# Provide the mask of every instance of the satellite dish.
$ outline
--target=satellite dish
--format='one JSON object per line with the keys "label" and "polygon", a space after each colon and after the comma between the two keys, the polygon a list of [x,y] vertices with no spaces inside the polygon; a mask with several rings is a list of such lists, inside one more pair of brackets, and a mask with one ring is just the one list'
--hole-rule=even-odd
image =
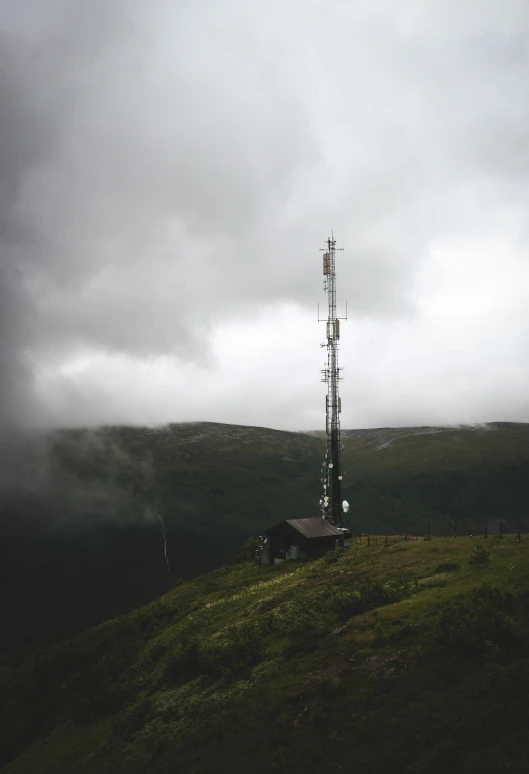
{"label": "satellite dish", "polygon": [[342,504],[342,506],[344,513],[347,513],[349,510],[349,504],[345,499]]}
{"label": "satellite dish", "polygon": [[333,463],[329,463],[329,467],[328,465],[329,468],[333,468]]}
{"label": "satellite dish", "polygon": [[342,480],[342,476],[340,474],[338,477],[338,480]]}

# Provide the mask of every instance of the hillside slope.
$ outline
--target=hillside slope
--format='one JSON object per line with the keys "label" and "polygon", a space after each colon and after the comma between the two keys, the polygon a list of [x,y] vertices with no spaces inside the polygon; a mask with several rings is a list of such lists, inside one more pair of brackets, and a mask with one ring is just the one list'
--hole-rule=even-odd
{"label": "hillside slope", "polygon": [[[215,567],[240,554],[245,539],[280,519],[279,512],[302,516],[317,503],[321,441],[303,435],[259,428],[228,426],[203,423],[153,428],[108,427],[97,430],[68,430],[29,440],[2,455],[0,498],[0,599],[6,622],[6,635],[0,644],[0,663],[139,606],[167,590],[178,577],[188,578]],[[169,569],[165,558],[165,540]]]}
{"label": "hillside slope", "polygon": [[223,568],[183,584],[142,609],[106,623],[13,668],[1,671],[0,694],[3,774],[104,774],[110,772],[163,774],[176,771],[203,774],[226,772],[320,772],[333,770],[361,774],[409,773],[521,774],[529,769],[529,750],[526,744],[526,698],[529,687],[529,540],[510,537],[485,541],[447,538],[384,545],[382,537],[331,553],[319,561],[258,569],[248,564]]}
{"label": "hillside slope", "polygon": [[[0,664],[148,602],[170,588],[176,578],[191,578],[238,556],[245,539],[282,519],[318,515],[319,473],[325,445],[321,435],[207,423],[189,423],[157,428],[109,427],[92,430],[67,430],[29,439],[17,448],[4,450],[0,472],[0,585],[5,634],[0,645]],[[420,533],[453,531],[455,517],[460,534],[484,532],[486,517],[490,533],[497,531],[502,518],[504,529],[516,530],[518,517],[526,518],[529,495],[529,425],[496,424],[477,428],[409,428],[344,431],[344,495],[351,505],[347,526],[358,532]]]}
{"label": "hillside slope", "polygon": [[352,522],[358,531],[399,531],[405,528],[425,535],[429,523],[434,532],[453,532],[455,521],[460,534],[484,533],[486,520],[490,531],[498,530],[502,520],[505,528],[516,529],[518,517],[527,518],[527,503],[529,499],[529,424],[491,423],[474,427],[442,428],[393,428],[373,430],[347,430],[343,432],[346,496],[352,507]]}

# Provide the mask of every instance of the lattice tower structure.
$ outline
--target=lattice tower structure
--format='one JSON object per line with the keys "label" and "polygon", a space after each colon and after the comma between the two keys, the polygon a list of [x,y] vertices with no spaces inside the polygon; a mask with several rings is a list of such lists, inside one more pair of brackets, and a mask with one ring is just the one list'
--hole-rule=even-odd
{"label": "lattice tower structure", "polygon": [[327,441],[326,456],[322,466],[321,476],[323,491],[322,498],[320,502],[322,517],[337,527],[341,527],[343,518],[341,450],[340,427],[341,399],[339,395],[339,382],[343,380],[340,374],[343,369],[339,367],[338,360],[340,333],[340,319],[337,315],[336,288],[336,241],[333,234],[327,241],[323,256],[324,289],[327,294],[328,306],[328,315],[326,321],[326,341],[321,346],[327,349],[327,361],[325,367],[321,372],[323,376],[321,381],[327,383],[326,408],[326,431]]}

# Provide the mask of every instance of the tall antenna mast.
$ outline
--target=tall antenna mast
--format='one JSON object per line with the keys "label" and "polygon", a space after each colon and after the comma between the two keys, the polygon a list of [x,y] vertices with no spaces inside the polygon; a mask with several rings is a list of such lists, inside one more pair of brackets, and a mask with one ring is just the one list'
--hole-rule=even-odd
{"label": "tall antenna mast", "polygon": [[342,380],[339,373],[343,370],[338,365],[338,356],[340,333],[340,319],[347,319],[347,304],[345,318],[337,318],[336,295],[336,273],[335,269],[336,241],[333,234],[327,241],[323,256],[324,289],[328,298],[328,314],[327,319],[320,320],[318,307],[318,320],[326,322],[326,341],[320,346],[327,349],[327,366],[320,372],[324,375],[321,381],[327,383],[328,387],[326,398],[326,423],[327,447],[325,460],[322,464],[322,477],[323,493],[321,503],[322,517],[337,527],[341,527],[343,514],[342,495],[342,484],[340,423],[341,401],[338,384]]}

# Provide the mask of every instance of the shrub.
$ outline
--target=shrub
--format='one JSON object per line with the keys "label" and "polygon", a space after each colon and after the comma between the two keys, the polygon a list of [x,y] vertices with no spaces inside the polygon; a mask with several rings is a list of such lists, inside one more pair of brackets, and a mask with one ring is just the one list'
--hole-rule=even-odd
{"label": "shrub", "polygon": [[157,661],[168,649],[167,643],[162,642],[156,642],[148,648],[146,655],[146,660],[151,661]]}
{"label": "shrub", "polygon": [[329,565],[333,564],[337,562],[345,555],[346,549],[340,546],[332,550],[330,550],[324,555],[323,560],[325,564]]}
{"label": "shrub", "polygon": [[196,639],[191,638],[184,641],[176,648],[170,652],[166,662],[164,673],[164,677],[172,682],[176,682],[196,676],[202,673],[199,654],[199,645]]}
{"label": "shrub", "polygon": [[249,673],[262,654],[263,642],[259,625],[246,623],[241,626],[232,626],[228,628],[222,641],[215,640],[204,643],[201,647],[199,653],[200,664],[204,672],[214,677],[225,676],[233,676],[241,672]]}
{"label": "shrub", "polygon": [[466,594],[447,603],[436,617],[430,628],[429,637],[432,645],[458,650],[469,655],[478,655],[492,652],[499,648],[512,649],[524,639],[524,633],[512,616],[516,600],[510,593],[502,591],[488,583],[476,588]]}
{"label": "shrub", "polygon": [[249,561],[253,561],[256,550],[260,547],[261,543],[258,537],[254,537],[252,536],[247,539],[244,544],[243,549],[244,558]]}
{"label": "shrub", "polygon": [[384,605],[391,604],[410,595],[412,588],[412,582],[402,578],[398,578],[393,581],[385,583],[375,580],[366,580],[352,587],[330,585],[311,595],[307,601],[300,602],[288,609],[287,614],[279,623],[279,627],[287,636],[289,641],[286,652],[287,656],[299,652],[312,650],[321,642],[322,638],[330,634],[332,630],[352,617]]}
{"label": "shrub", "polygon": [[128,733],[134,733],[140,730],[145,724],[152,712],[153,708],[152,700],[148,697],[146,693],[141,693],[137,701],[126,709],[124,714],[119,718],[114,727],[116,731]]}
{"label": "shrub", "polygon": [[135,689],[134,677],[132,669],[123,671],[123,662],[120,653],[103,657],[99,663],[89,671],[79,672],[73,675],[65,689],[65,693],[70,713],[74,720],[81,723],[93,721],[116,711],[130,701]]}
{"label": "shrub", "polygon": [[80,690],[73,692],[69,698],[69,709],[73,721],[81,723],[92,722],[116,711],[130,698],[132,688],[125,683],[112,682],[107,679],[100,680],[92,679],[84,684]]}
{"label": "shrub", "polygon": [[436,574],[455,571],[460,569],[460,565],[456,563],[452,562],[445,562],[440,564],[439,564],[435,571]]}
{"label": "shrub", "polygon": [[483,567],[487,566],[490,562],[491,558],[491,551],[480,544],[477,544],[473,550],[468,564],[479,567]]}

